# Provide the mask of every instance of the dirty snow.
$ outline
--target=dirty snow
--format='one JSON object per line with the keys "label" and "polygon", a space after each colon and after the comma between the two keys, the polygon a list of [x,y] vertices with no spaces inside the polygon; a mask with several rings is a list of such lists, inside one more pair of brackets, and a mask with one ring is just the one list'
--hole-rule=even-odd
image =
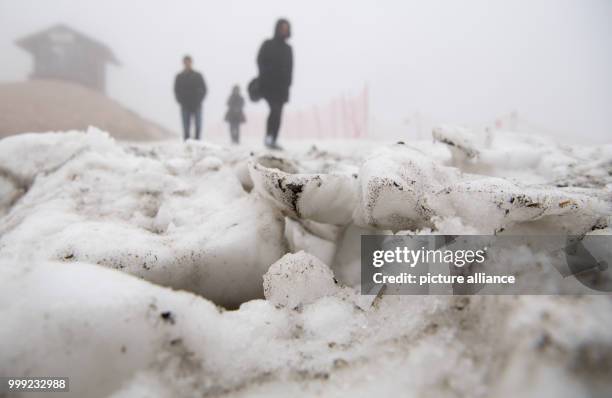
{"label": "dirty snow", "polygon": [[[465,129],[445,126],[434,131],[435,142],[381,144],[345,142],[343,146],[290,147],[288,151],[272,153],[243,147],[227,148],[203,143],[119,144],[100,131],[21,135],[0,140],[0,375],[63,375],[71,377],[69,397],[305,396],[512,397],[518,396],[605,397],[612,395],[612,299],[607,296],[473,296],[360,296],[359,291],[359,235],[366,233],[453,233],[510,234],[519,232],[610,233],[612,174],[612,146],[567,148],[540,138],[500,132],[481,135]],[[514,257],[516,261],[534,261],[530,250]]]}

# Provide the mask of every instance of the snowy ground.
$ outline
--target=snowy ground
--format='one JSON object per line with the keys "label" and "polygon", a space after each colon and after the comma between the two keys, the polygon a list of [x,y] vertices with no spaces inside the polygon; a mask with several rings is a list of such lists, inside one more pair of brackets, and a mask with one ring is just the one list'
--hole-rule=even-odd
{"label": "snowy ground", "polygon": [[[444,127],[434,130],[434,141],[382,145],[371,142],[326,142],[313,147],[289,143],[287,151],[273,153],[245,147],[230,148],[198,143],[119,144],[99,131],[14,136],[0,142],[0,376],[70,376],[70,397],[306,396],[525,397],[612,396],[612,299],[608,296],[386,296],[376,299],[359,295],[359,236],[364,233],[472,234],[553,233],[610,233],[612,190],[612,146],[567,148],[538,137],[506,133],[480,136],[460,128]],[[529,251],[520,257],[526,264],[535,260]]]}

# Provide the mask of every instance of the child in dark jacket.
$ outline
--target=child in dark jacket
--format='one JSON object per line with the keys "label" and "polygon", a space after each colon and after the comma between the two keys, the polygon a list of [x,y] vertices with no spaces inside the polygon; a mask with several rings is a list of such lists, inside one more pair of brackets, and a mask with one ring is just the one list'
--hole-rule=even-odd
{"label": "child in dark jacket", "polygon": [[241,95],[239,86],[237,85],[233,87],[232,92],[227,102],[228,109],[224,119],[229,123],[232,144],[239,144],[240,134],[240,124],[246,121],[243,110],[244,104],[244,99]]}

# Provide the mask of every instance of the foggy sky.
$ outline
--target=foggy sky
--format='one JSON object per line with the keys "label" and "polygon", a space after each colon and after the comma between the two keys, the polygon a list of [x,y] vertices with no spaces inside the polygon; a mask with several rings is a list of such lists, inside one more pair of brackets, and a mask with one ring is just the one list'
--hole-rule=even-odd
{"label": "foggy sky", "polygon": [[[194,57],[194,68],[202,71],[209,87],[209,94],[205,103],[205,124],[222,120],[227,96],[233,84],[245,85],[256,73],[255,56],[262,40],[270,36],[277,17],[287,17],[292,23],[295,68],[290,110],[323,103],[342,93],[359,93],[366,83],[370,88],[372,133],[401,134],[405,119],[417,111],[440,122],[481,123],[513,110],[542,129],[585,142],[612,143],[612,2],[607,0],[435,1],[347,1],[343,0],[277,1],[259,1],[43,0],[0,0],[0,81],[25,80],[31,68],[30,56],[13,44],[14,39],[62,22],[109,45],[123,65],[109,68],[108,94],[135,111],[179,132],[178,109],[172,94],[173,79],[181,67],[181,57],[188,53]],[[265,110],[265,105],[249,103],[249,109]]]}

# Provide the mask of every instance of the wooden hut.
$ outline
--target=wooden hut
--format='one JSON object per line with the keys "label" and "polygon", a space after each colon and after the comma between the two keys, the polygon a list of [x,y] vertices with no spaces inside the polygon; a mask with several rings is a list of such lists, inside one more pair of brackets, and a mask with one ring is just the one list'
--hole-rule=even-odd
{"label": "wooden hut", "polygon": [[16,44],[33,55],[33,70],[30,75],[30,79],[58,79],[78,83],[98,91],[104,93],[106,88],[106,64],[120,65],[110,48],[94,39],[67,26],[60,24],[36,33],[32,34],[17,40]]}

